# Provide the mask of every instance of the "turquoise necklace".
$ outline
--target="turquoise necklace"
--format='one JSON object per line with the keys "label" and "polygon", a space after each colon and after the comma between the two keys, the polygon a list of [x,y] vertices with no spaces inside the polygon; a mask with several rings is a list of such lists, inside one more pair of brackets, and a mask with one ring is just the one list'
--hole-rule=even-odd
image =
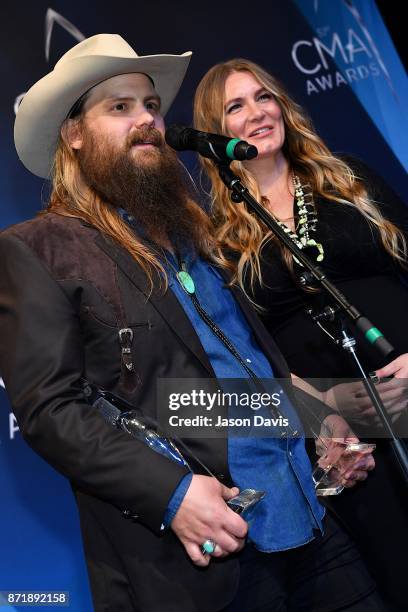
{"label": "turquoise necklace", "polygon": [[[293,174],[294,195],[296,204],[298,211],[299,220],[297,229],[294,231],[281,221],[277,219],[276,220],[279,225],[283,230],[293,241],[299,249],[302,249],[311,247],[317,250],[315,258],[318,263],[324,260],[324,250],[323,245],[315,240],[312,236],[316,231],[317,223],[317,218],[316,209],[314,203],[312,191],[310,190],[305,194],[303,187],[298,176]],[[295,261],[300,265],[304,265],[294,257]]]}

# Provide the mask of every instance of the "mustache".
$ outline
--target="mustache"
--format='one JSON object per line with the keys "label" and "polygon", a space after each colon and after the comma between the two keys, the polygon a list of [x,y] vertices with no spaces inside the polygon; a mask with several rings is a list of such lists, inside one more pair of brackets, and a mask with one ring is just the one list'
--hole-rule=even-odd
{"label": "mustache", "polygon": [[134,132],[129,135],[125,146],[129,149],[133,146],[138,144],[149,143],[155,146],[160,148],[164,146],[165,142],[163,137],[161,133],[156,129],[151,127],[144,127],[146,128],[141,128]]}

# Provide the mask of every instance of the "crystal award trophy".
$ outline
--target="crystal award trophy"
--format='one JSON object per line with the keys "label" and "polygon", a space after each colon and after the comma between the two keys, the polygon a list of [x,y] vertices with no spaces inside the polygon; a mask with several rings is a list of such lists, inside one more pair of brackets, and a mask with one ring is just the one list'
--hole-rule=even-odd
{"label": "crystal award trophy", "polygon": [[315,464],[312,475],[315,486],[316,494],[319,496],[337,495],[343,491],[344,487],[344,476],[363,455],[371,453],[376,448],[375,444],[354,442],[348,443],[334,440],[330,440],[330,445],[326,447],[326,451],[318,460]]}
{"label": "crystal award trophy", "polygon": [[[143,442],[153,450],[158,453],[186,467],[192,472],[194,472],[180,451],[171,439],[161,436],[155,431],[148,428],[136,410],[128,410],[124,412],[101,395],[93,404],[107,421],[113,426],[126,432],[133,437]],[[257,491],[253,489],[245,489],[236,496],[225,503],[235,512],[244,516],[250,510],[266,495],[263,491]]]}

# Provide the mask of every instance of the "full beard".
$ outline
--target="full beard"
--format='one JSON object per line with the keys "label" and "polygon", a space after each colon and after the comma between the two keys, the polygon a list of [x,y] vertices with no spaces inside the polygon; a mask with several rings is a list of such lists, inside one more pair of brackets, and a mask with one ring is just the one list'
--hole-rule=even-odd
{"label": "full beard", "polygon": [[[147,239],[161,246],[171,246],[178,250],[180,245],[187,245],[199,251],[200,237],[200,226],[197,205],[193,200],[183,176],[181,166],[174,151],[167,146],[160,132],[152,128],[144,128],[131,135],[122,149],[118,151],[106,138],[95,137],[87,131],[83,145],[79,152],[78,159],[82,175],[86,183],[101,199],[117,208],[122,208],[133,217],[136,226]],[[134,146],[147,141],[155,146],[134,151]]]}

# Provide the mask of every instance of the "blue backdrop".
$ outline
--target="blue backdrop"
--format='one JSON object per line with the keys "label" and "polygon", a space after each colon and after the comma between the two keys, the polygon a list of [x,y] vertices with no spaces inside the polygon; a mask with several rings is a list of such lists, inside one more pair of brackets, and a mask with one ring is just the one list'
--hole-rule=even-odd
{"label": "blue backdrop", "polygon": [[[191,123],[192,98],[196,85],[206,70],[216,62],[238,56],[247,57],[263,65],[283,81],[300,104],[306,107],[320,133],[332,150],[357,155],[384,177],[403,198],[408,194],[406,175],[407,148],[404,144],[408,90],[405,72],[373,0],[289,0],[259,1],[241,12],[237,5],[210,0],[199,4],[186,1],[174,3],[157,0],[150,4],[124,0],[115,7],[112,3],[90,0],[86,3],[61,0],[52,4],[39,0],[34,3],[27,1],[2,6],[0,66],[2,77],[0,136],[0,157],[2,172],[2,203],[0,211],[0,228],[33,216],[46,198],[47,187],[43,181],[29,174],[19,162],[14,150],[12,134],[15,109],[21,96],[31,84],[50,70],[62,54],[82,38],[101,32],[119,33],[141,54],[194,52],[191,67],[181,92],[167,117],[168,122]],[[21,437],[7,401],[5,390],[0,385],[0,522],[1,528],[0,589],[70,591],[70,610],[81,612],[92,609],[74,502],[67,482],[30,450]],[[186,154],[187,162],[192,170],[196,163],[194,157]]]}

